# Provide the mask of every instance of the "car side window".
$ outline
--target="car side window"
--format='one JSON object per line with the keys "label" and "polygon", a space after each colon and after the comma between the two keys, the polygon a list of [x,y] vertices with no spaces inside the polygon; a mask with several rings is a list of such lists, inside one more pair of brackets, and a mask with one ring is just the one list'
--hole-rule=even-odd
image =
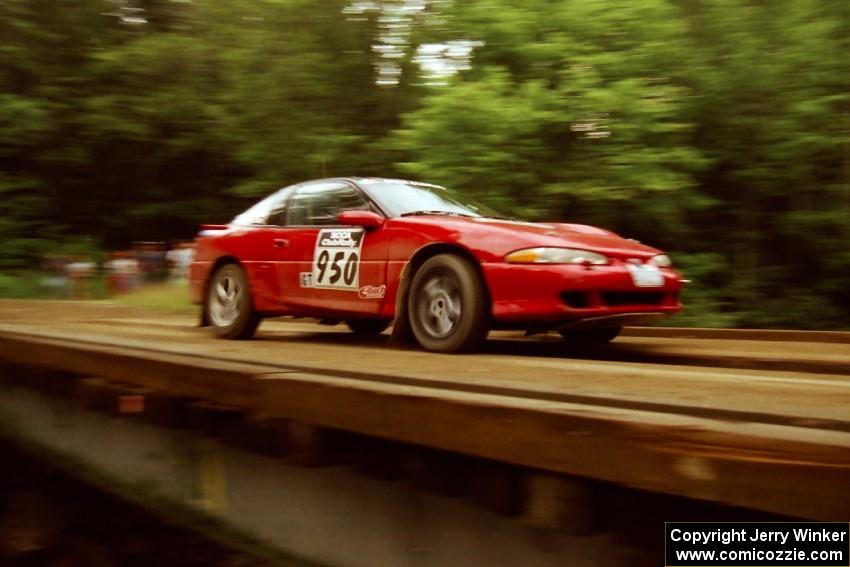
{"label": "car side window", "polygon": [[289,197],[292,192],[291,190],[285,192],[285,195],[281,195],[281,197],[273,202],[270,208],[266,222],[267,225],[285,226],[287,221],[287,205]]}
{"label": "car side window", "polygon": [[276,225],[283,225],[286,219],[285,216],[287,201],[294,187],[287,187],[276,192],[257,203],[253,206],[233,219],[232,224],[242,226],[260,226],[269,224]]}
{"label": "car side window", "polygon": [[338,214],[344,210],[361,209],[370,210],[370,205],[356,189],[347,184],[339,182],[321,182],[298,187],[289,204],[287,214],[287,224],[291,226],[313,226],[338,225]]}

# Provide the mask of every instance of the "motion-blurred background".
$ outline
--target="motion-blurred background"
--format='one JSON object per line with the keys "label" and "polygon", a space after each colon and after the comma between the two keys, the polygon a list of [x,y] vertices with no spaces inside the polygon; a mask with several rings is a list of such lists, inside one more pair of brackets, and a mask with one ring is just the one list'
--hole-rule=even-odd
{"label": "motion-blurred background", "polygon": [[[285,185],[310,178],[350,175],[402,176],[453,186],[519,218],[595,223],[668,250],[692,283],[685,297],[688,311],[671,322],[680,325],[816,328],[846,328],[850,315],[850,2],[840,0],[2,0],[0,16],[0,296],[95,296],[127,290],[140,279],[180,278],[181,254],[162,260],[167,251],[183,250],[201,222],[224,222],[257,198]],[[87,283],[74,284],[72,263]]]}

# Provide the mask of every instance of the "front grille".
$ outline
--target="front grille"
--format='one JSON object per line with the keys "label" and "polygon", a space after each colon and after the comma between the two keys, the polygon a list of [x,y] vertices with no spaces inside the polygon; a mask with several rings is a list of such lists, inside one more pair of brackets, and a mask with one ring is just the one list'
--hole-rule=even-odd
{"label": "front grille", "polygon": [[664,293],[654,292],[602,292],[602,301],[609,306],[638,305],[660,305],[663,301],[664,297]]}

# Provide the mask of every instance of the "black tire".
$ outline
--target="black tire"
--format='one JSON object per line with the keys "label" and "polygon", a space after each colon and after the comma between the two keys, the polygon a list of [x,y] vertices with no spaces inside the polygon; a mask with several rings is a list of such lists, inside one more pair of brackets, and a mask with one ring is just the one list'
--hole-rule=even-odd
{"label": "black tire", "polygon": [[482,281],[477,270],[468,260],[454,254],[441,254],[428,259],[414,274],[407,302],[407,308],[412,332],[417,341],[428,351],[447,353],[465,352],[477,348],[485,339],[489,330],[489,305]]}
{"label": "black tire", "polygon": [[617,326],[607,327],[589,328],[581,330],[559,330],[560,335],[571,344],[582,345],[595,345],[604,344],[610,342],[620,334],[622,327]]}
{"label": "black tire", "polygon": [[253,308],[252,295],[249,282],[242,268],[236,264],[226,264],[218,269],[211,278],[207,290],[205,308],[209,322],[217,336],[227,339],[248,339],[253,336],[260,322],[260,318]]}
{"label": "black tire", "polygon": [[346,325],[356,334],[362,336],[376,336],[380,334],[389,327],[391,321],[384,319],[351,319],[346,321]]}

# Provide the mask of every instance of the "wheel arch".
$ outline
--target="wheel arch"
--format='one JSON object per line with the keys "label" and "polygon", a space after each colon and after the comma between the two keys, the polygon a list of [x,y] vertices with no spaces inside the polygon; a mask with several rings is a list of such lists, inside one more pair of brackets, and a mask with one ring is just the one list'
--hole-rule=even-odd
{"label": "wheel arch", "polygon": [[485,299],[490,310],[492,310],[492,301],[490,291],[479,260],[470,250],[456,243],[440,242],[433,242],[425,245],[416,250],[404,267],[402,272],[396,297],[395,314],[392,335],[393,340],[405,343],[415,342],[411,331],[407,313],[407,305],[410,289],[410,285],[416,272],[428,259],[441,254],[452,254],[460,256],[468,260],[478,273],[485,295]]}

